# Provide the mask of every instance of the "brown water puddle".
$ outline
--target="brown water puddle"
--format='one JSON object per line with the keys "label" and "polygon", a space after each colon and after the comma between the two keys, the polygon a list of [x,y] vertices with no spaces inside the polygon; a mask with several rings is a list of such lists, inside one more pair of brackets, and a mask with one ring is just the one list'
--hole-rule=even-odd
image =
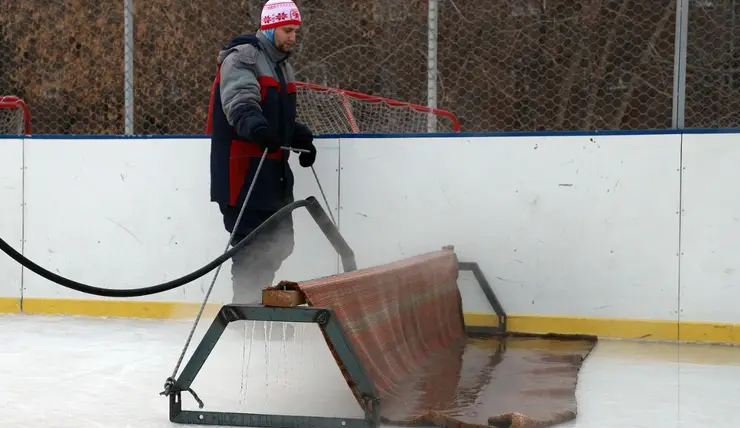
{"label": "brown water puddle", "polygon": [[501,337],[475,338],[471,337],[442,353],[438,353],[401,386],[394,389],[394,393],[381,403],[382,418],[386,423],[403,424],[435,423],[442,426],[493,426],[517,428],[543,427],[552,426],[575,417],[578,408],[575,395],[579,371],[582,363],[597,342],[591,338],[520,337]]}

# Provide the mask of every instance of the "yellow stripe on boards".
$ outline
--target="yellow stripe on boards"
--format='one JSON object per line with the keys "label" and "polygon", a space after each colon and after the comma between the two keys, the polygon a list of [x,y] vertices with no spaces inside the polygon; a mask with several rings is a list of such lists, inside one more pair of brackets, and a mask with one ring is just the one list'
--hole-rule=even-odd
{"label": "yellow stripe on boards", "polygon": [[[507,319],[507,330],[524,333],[545,334],[549,333],[570,334],[583,334],[625,339],[664,340],[675,341],[679,340],[691,342],[740,343],[740,324],[721,323],[692,321],[680,321],[639,319],[629,319],[540,315],[508,314]],[[491,313],[464,313],[466,325],[473,326],[491,327],[498,325],[497,317]]]}
{"label": "yellow stripe on boards", "polygon": [[0,314],[16,313],[19,312],[21,307],[20,302],[20,298],[0,298]]}
{"label": "yellow stripe on boards", "polygon": [[[740,324],[719,323],[694,321],[681,321],[607,318],[542,315],[512,314],[507,316],[508,330],[515,332],[541,334],[553,333],[566,334],[585,334],[608,338],[677,341],[680,337],[680,341],[740,344]],[[129,300],[91,300],[24,298],[23,303],[23,313],[28,314],[91,316],[102,317],[172,319],[193,319],[200,307],[200,303]],[[492,327],[498,325],[497,318],[493,313],[464,313],[466,325],[473,326]],[[0,298],[0,313],[21,313],[20,298]],[[205,319],[212,319],[221,307],[221,303],[208,303],[203,315]]]}
{"label": "yellow stripe on boards", "polygon": [[[103,317],[170,319],[180,319],[195,318],[202,303],[145,301],[133,300],[93,300],[29,298],[23,300],[23,312],[27,314],[62,315],[73,315]],[[206,305],[203,317],[214,317],[222,305],[212,303]]]}

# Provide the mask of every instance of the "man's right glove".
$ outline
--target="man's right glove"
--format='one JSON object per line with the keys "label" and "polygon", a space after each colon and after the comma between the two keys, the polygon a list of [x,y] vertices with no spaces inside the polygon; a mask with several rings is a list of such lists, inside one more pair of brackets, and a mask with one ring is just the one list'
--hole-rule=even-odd
{"label": "man's right glove", "polygon": [[267,149],[269,153],[274,153],[281,149],[280,142],[277,136],[266,126],[262,126],[254,131],[253,133],[255,141],[263,150]]}

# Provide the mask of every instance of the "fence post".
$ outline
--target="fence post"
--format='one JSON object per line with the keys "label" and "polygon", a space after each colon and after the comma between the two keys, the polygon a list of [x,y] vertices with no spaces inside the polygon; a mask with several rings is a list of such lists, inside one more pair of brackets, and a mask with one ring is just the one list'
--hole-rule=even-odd
{"label": "fence post", "polygon": [[124,119],[125,123],[124,130],[126,135],[132,135],[134,132],[134,23],[133,0],[124,0],[124,67],[125,115]]}
{"label": "fence post", "polygon": [[[437,108],[437,89],[438,67],[437,51],[438,15],[438,0],[428,0],[428,49],[427,54],[428,64],[427,87],[427,106],[431,108]],[[429,112],[428,116],[428,132],[436,132],[436,124],[437,118],[435,114]]]}
{"label": "fence post", "polygon": [[686,83],[687,45],[687,39],[689,12],[689,0],[676,0],[676,27],[675,36],[674,69],[673,104],[672,128],[682,129],[685,125],[685,105]]}

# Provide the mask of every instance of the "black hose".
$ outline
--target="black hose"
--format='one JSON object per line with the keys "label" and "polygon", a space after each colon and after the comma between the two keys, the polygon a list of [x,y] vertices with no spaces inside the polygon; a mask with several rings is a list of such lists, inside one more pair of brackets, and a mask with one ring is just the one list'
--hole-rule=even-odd
{"label": "black hose", "polygon": [[[311,196],[306,199],[293,202],[283,207],[271,216],[236,245],[220,256],[198,270],[174,280],[154,286],[130,289],[109,289],[91,286],[74,281],[51,272],[38,265],[18,252],[5,241],[0,238],[0,249],[16,261],[33,272],[48,280],[63,286],[83,293],[107,297],[138,297],[161,293],[180,287],[205,275],[226,261],[252,241],[264,229],[301,207],[307,207],[313,217],[318,220],[315,214],[327,216],[315,198]],[[340,237],[341,241],[348,248],[345,242]]]}

